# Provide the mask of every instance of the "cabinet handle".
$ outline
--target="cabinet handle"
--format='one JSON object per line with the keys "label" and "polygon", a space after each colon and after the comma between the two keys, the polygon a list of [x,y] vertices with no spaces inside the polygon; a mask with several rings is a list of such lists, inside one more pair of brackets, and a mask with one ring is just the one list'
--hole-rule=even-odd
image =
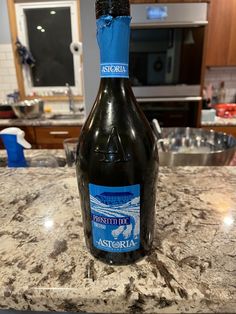
{"label": "cabinet handle", "polygon": [[50,135],[67,135],[70,133],[67,131],[50,131],[50,133],[49,131]]}

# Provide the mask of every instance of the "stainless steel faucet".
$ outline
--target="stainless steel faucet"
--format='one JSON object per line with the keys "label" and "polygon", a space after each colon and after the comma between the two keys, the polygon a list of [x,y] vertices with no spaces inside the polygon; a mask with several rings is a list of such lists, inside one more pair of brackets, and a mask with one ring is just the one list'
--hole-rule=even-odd
{"label": "stainless steel faucet", "polygon": [[74,112],[76,112],[74,99],[73,94],[71,87],[67,82],[66,84],[67,89],[66,92],[67,97],[68,95],[69,108],[70,112],[76,113]]}

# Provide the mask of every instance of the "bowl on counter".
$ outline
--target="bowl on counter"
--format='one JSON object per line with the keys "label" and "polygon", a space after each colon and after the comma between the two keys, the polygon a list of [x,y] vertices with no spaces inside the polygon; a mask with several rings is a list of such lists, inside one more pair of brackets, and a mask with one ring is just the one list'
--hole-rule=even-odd
{"label": "bowl on counter", "polygon": [[236,152],[236,140],[233,136],[211,130],[207,130],[194,128],[163,128],[161,136],[157,141],[159,153],[160,165],[163,166],[225,166],[230,164]]}
{"label": "bowl on counter", "polygon": [[39,118],[43,115],[44,111],[44,104],[43,100],[39,99],[35,99],[33,100],[27,100],[11,104],[13,110],[16,116],[20,119],[30,119]]}

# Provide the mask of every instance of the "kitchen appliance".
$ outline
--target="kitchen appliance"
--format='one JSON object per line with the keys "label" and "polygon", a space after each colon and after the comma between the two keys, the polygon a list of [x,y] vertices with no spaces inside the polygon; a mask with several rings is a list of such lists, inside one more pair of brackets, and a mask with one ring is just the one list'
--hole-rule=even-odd
{"label": "kitchen appliance", "polygon": [[214,130],[208,130],[192,128],[163,128],[160,139],[159,133],[155,132],[157,136],[158,149],[159,153],[160,165],[172,167],[173,166],[225,166],[230,164],[236,152],[236,138],[227,134],[213,131]]}
{"label": "kitchen appliance", "polygon": [[133,87],[134,93],[148,119],[150,120],[157,118],[161,126],[197,126],[197,121],[198,107],[201,100],[201,92],[200,87],[203,50],[205,31],[205,27],[207,24],[207,3],[173,3],[171,4],[135,4],[131,6],[131,10],[132,20],[131,24],[130,61],[130,77]]}
{"label": "kitchen appliance", "polygon": [[30,119],[39,118],[43,115],[44,111],[44,102],[40,99],[36,99],[32,100],[27,100],[11,104],[13,110],[16,116],[21,119]]}
{"label": "kitchen appliance", "polygon": [[[202,59],[207,20],[207,3],[179,3],[153,4],[131,4],[131,19],[130,66],[130,75],[134,93],[149,120],[157,117],[162,126],[197,126],[197,115],[201,99],[201,92],[200,88]],[[99,82],[99,52],[96,43],[96,30],[94,11],[95,0],[80,0],[81,26],[83,37],[83,64],[84,98],[86,115],[88,115],[95,100]]]}

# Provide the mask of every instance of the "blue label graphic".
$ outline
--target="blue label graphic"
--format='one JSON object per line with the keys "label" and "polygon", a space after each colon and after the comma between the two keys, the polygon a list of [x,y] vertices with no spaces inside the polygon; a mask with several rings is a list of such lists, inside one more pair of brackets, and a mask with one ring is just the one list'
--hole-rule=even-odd
{"label": "blue label graphic", "polygon": [[133,251],[139,249],[140,245],[140,185],[134,185],[122,187],[109,187],[89,184],[92,228],[93,244],[97,249],[109,252],[117,252],[117,253]]}
{"label": "blue label graphic", "polygon": [[100,50],[100,56],[101,62],[100,71],[101,77],[118,77],[129,78],[128,60],[129,62],[129,47],[130,29],[130,25],[131,17],[127,16],[123,16],[113,17],[109,15],[101,16],[97,21],[97,39]]}

